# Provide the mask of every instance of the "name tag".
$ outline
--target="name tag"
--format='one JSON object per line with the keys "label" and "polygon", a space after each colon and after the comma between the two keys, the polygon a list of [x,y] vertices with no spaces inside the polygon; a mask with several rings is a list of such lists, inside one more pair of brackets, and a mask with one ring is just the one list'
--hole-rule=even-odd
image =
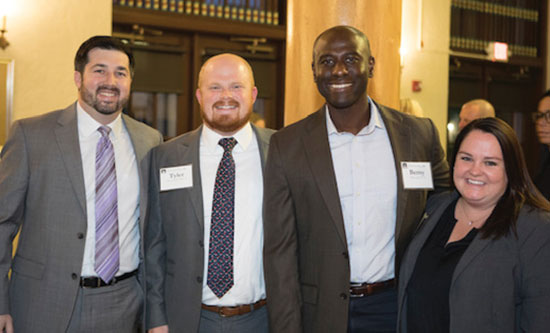
{"label": "name tag", "polygon": [[433,182],[430,162],[401,162],[402,173],[403,179],[404,189],[433,189]]}
{"label": "name tag", "polygon": [[192,171],[192,165],[177,166],[177,167],[162,168],[159,170],[160,178],[160,191],[167,191],[177,189],[181,189],[191,187],[193,186]]}

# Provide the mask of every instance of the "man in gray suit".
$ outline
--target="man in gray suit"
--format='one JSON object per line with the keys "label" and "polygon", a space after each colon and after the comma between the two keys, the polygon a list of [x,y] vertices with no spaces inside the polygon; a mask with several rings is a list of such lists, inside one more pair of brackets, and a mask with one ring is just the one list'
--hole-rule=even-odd
{"label": "man in gray suit", "polygon": [[314,43],[312,68],[315,81],[327,104],[315,113],[273,135],[265,171],[264,218],[265,239],[264,258],[270,327],[272,332],[380,332],[395,331],[397,311],[395,279],[400,260],[422,215],[428,191],[448,187],[448,169],[435,127],[429,119],[412,117],[376,103],[367,96],[367,84],[373,73],[375,61],[371,54],[368,40],[362,32],[350,26],[336,26],[322,33]]}
{"label": "man in gray suit", "polygon": [[[161,134],[121,113],[129,98],[134,62],[133,55],[127,46],[110,36],[95,36],[83,43],[76,53],[74,79],[79,92],[78,101],[64,109],[15,122],[2,152],[0,168],[0,332],[135,332],[141,324],[143,301],[143,291],[136,275],[140,266],[142,249],[140,238],[142,226],[139,218],[144,216],[147,193],[140,163],[150,149],[162,141]],[[12,240],[21,229],[17,251],[12,261]],[[11,267],[11,281],[7,275]]]}
{"label": "man in gray suit", "polygon": [[268,328],[262,258],[263,236],[262,221],[263,167],[272,130],[262,129],[250,124],[249,119],[257,94],[252,71],[249,64],[241,57],[229,53],[211,57],[200,70],[197,95],[204,124],[197,129],[159,146],[151,151],[150,200],[146,229],[147,296],[146,309],[146,323],[151,332],[211,332],[240,332],[267,332]]}

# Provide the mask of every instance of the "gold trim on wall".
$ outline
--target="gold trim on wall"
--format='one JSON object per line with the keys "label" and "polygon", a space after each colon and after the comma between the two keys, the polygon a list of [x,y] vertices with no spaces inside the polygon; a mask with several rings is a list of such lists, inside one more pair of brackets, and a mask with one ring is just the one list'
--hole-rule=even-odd
{"label": "gold trim on wall", "polygon": [[8,131],[12,121],[13,100],[14,74],[14,60],[10,59],[0,59],[0,147],[4,145],[8,135]]}

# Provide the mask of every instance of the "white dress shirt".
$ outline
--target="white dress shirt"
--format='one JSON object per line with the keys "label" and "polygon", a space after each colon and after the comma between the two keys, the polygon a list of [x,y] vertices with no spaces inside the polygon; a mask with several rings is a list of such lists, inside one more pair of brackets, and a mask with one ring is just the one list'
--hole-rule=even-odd
{"label": "white dress shirt", "polygon": [[[116,276],[135,270],[139,264],[139,203],[140,185],[136,158],[132,142],[120,115],[112,123],[106,125],[112,129],[109,136],[114,148],[118,198],[118,216],[120,261],[119,270]],[[97,130],[102,125],[83,110],[79,103],[77,103],[77,114],[78,132],[86,194],[87,230],[82,270],[81,275],[85,277],[98,276],[94,269],[95,259],[95,168],[96,148],[101,135]]]}
{"label": "white dress shirt", "polygon": [[369,99],[371,117],[368,125],[356,135],[346,132],[338,132],[331,119],[327,108],[326,113],[328,136],[337,184],[344,220],[351,272],[350,282],[376,282],[388,280],[394,278],[395,245],[394,246],[396,216],[397,194],[397,180],[393,153],[388,134],[375,104]]}
{"label": "white dress shirt", "polygon": [[222,136],[212,130],[205,125],[202,130],[200,142],[200,170],[203,196],[204,218],[204,272],[202,302],[207,305],[224,306],[231,306],[254,303],[266,297],[262,258],[263,244],[262,204],[263,196],[263,179],[259,146],[251,125],[248,123],[232,137],[238,141],[232,152],[235,164],[234,250],[234,285],[222,298],[218,298],[207,285],[208,259],[213,194],[217,169],[223,155],[224,150],[218,143]]}

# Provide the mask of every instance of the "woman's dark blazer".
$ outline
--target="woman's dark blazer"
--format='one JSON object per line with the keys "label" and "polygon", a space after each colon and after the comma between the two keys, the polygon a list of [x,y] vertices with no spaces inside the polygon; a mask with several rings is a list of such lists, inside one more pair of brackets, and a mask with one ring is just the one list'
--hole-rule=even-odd
{"label": "woman's dark blazer", "polygon": [[[457,264],[452,279],[449,298],[450,306],[450,332],[550,332],[550,214],[525,206],[521,209],[517,224],[517,237],[512,233],[497,240],[485,239],[478,233]],[[425,213],[411,242],[404,256],[399,277],[398,303],[399,309],[398,332],[407,332],[407,297],[406,288],[413,272],[418,254],[448,205],[459,196],[456,191],[432,196],[428,202]]]}

